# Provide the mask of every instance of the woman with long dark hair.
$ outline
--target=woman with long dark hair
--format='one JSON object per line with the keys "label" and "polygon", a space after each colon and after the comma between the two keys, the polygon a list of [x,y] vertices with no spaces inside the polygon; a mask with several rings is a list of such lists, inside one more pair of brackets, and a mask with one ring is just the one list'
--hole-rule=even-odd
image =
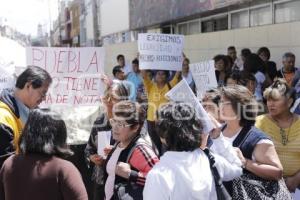
{"label": "woman with long dark hair", "polygon": [[0,173],[0,199],[3,200],[62,200],[86,200],[88,199],[85,187],[79,172],[73,164],[63,159],[64,157],[72,154],[66,143],[67,133],[66,127],[64,122],[59,115],[48,110],[42,110],[36,109],[30,112],[29,117],[21,136],[19,144],[20,150],[20,154],[12,156],[5,161]]}

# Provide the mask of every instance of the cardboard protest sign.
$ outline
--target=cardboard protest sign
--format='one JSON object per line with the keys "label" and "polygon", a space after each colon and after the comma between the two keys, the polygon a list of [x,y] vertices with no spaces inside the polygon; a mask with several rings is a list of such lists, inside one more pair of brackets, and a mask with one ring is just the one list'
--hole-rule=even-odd
{"label": "cardboard protest sign", "polygon": [[49,72],[53,80],[53,81],[43,104],[50,105],[67,105],[75,107],[85,105],[98,105],[100,102],[100,97],[103,93],[105,87],[101,80],[101,76],[104,72],[104,49],[99,47],[95,48],[91,47],[83,48],[57,48],[35,47],[28,47],[26,50],[27,65],[39,66]]}
{"label": "cardboard protest sign", "polygon": [[183,79],[176,85],[167,93],[166,92],[165,97],[173,101],[176,101],[190,103],[195,109],[197,115],[200,119],[203,125],[203,131],[208,134],[215,127],[211,120],[208,116],[207,112],[205,111],[203,107],[197,99],[193,92],[189,86],[185,79]]}
{"label": "cardboard protest sign", "polygon": [[182,54],[184,39],[183,35],[166,34],[144,33],[138,35],[138,43],[139,59],[139,63],[140,69],[161,70],[166,70],[181,71],[183,58]]}
{"label": "cardboard protest sign", "polygon": [[202,98],[206,91],[213,88],[217,88],[218,86],[216,78],[215,73],[214,61],[212,60],[210,61],[206,61],[198,63],[192,64],[190,64],[190,70],[191,72],[196,85],[197,91],[197,96],[201,98]]}

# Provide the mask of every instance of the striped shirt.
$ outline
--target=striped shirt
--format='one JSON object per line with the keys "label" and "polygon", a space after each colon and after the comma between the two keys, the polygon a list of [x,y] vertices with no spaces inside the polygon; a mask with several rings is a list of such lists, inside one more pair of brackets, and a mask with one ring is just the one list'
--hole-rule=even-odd
{"label": "striped shirt", "polygon": [[136,170],[132,170],[131,174],[129,179],[134,182],[135,182],[140,185],[144,185],[145,184],[145,180],[148,173],[159,160],[152,149],[150,149],[150,147],[143,145],[138,145],[133,152],[131,158],[130,156],[129,162],[130,166]]}

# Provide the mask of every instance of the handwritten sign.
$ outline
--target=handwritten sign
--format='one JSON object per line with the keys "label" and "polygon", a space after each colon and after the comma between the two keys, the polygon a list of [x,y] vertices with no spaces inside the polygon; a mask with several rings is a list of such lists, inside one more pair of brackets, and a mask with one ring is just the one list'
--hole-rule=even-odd
{"label": "handwritten sign", "polygon": [[43,104],[50,105],[54,104],[63,105],[81,106],[84,105],[96,105],[100,103],[100,97],[103,93],[104,89],[104,84],[102,83],[101,76],[104,72],[104,48],[57,48],[35,47],[28,47],[26,50],[27,65],[39,66],[49,72],[53,80],[53,81]]}
{"label": "handwritten sign", "polygon": [[203,128],[204,133],[208,134],[215,127],[211,121],[203,107],[197,99],[190,87],[185,79],[183,79],[174,87],[167,93],[166,92],[165,97],[173,101],[183,102],[190,103],[193,108],[194,106],[197,115],[201,121]]}
{"label": "handwritten sign", "polygon": [[217,88],[218,86],[216,78],[215,73],[214,61],[212,59],[211,61],[207,61],[193,64],[190,64],[190,70],[191,72],[197,88],[197,96],[201,98],[202,98],[206,91],[213,88]]}
{"label": "handwritten sign", "polygon": [[153,33],[147,33],[143,34],[138,34],[138,45],[139,55],[140,69],[148,69],[167,70],[180,71],[182,68],[182,64],[183,58],[182,53],[184,40],[184,36],[182,35],[157,34]]}

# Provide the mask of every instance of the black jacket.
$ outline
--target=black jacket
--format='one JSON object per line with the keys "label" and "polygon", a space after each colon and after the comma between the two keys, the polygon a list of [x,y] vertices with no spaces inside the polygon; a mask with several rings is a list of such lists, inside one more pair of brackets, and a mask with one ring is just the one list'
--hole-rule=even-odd
{"label": "black jacket", "polygon": [[[87,145],[85,149],[85,155],[87,159],[88,159],[90,155],[97,154],[97,140],[98,132],[105,131],[110,131],[111,129],[111,127],[107,117],[106,114],[102,113],[95,121],[93,125],[89,139]],[[114,142],[115,141],[112,141],[112,145]]]}

